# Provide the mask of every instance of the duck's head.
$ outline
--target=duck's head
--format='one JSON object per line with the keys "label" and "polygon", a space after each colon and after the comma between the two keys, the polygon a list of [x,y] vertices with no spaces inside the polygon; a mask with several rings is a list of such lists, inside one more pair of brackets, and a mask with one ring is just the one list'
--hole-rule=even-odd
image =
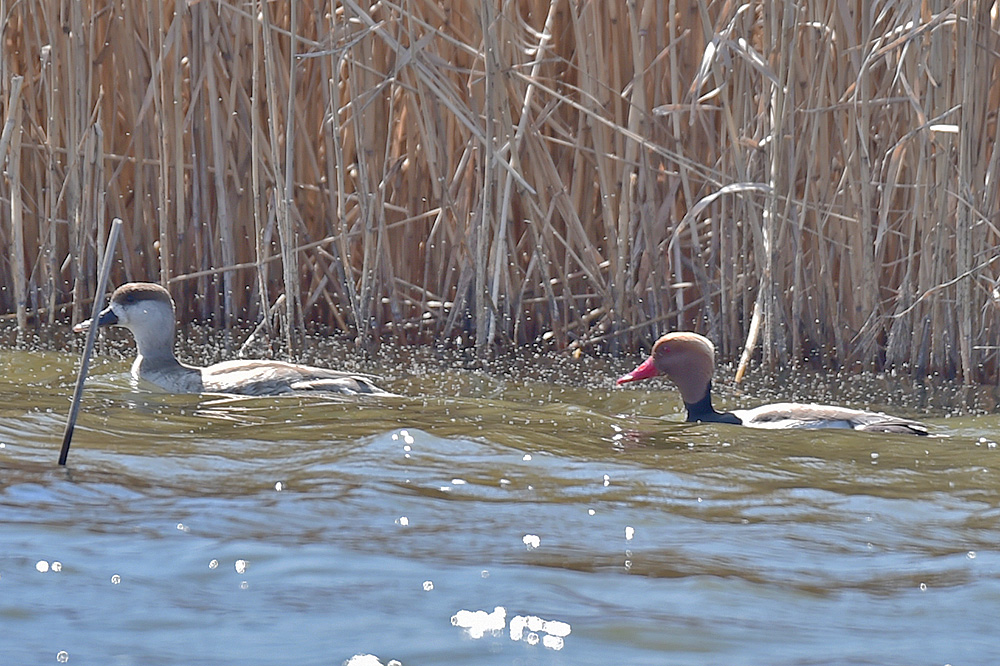
{"label": "duck's head", "polygon": [[714,368],[714,346],[707,338],[692,332],[671,332],[658,339],[648,359],[631,372],[617,379],[619,385],[630,382],[665,375],[676,384],[685,403],[692,404],[704,398],[709,388]]}
{"label": "duck's head", "polygon": [[[165,352],[172,355],[174,328],[174,305],[168,291],[160,285],[153,283],[127,283],[116,289],[111,298],[108,306],[98,315],[96,325],[100,327],[116,325],[129,329],[135,339],[140,355],[147,356]],[[74,326],[74,332],[84,332],[93,324],[93,320],[87,320]]]}

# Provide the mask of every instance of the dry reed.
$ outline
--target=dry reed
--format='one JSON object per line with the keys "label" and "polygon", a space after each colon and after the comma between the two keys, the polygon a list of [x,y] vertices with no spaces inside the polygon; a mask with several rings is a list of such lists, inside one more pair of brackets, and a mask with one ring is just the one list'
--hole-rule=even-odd
{"label": "dry reed", "polygon": [[585,346],[636,351],[664,329],[695,328],[713,337],[723,356],[774,364],[816,359],[825,363],[996,380],[1000,345],[997,197],[1000,157],[994,148],[1000,96],[1000,19],[990,3],[728,2],[518,0],[514,2],[232,0],[17,3],[0,0],[4,31],[0,78],[3,131],[1,308],[29,327],[29,316],[70,304],[76,320],[92,292],[108,218],[128,219],[114,280],[151,280],[170,285],[186,319],[279,323],[285,346],[293,352],[304,323],[344,329],[366,347],[385,340],[476,345],[481,351],[538,341],[566,350]]}

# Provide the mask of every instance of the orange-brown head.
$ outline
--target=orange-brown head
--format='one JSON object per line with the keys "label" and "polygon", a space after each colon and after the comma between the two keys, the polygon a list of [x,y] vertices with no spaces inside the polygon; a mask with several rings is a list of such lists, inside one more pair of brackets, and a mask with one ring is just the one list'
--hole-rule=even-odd
{"label": "orange-brown head", "polygon": [[631,372],[617,379],[617,385],[661,375],[665,375],[676,384],[685,403],[692,404],[704,398],[708,392],[714,369],[714,346],[707,338],[692,332],[671,332],[658,339],[654,346],[650,357]]}

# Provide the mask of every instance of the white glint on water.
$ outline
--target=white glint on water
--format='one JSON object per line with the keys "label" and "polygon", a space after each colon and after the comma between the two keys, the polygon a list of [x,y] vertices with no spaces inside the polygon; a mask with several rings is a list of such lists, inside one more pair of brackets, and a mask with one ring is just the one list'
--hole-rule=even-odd
{"label": "white glint on water", "polygon": [[[358,654],[343,662],[343,666],[383,666],[383,664],[375,655],[367,654]],[[393,664],[399,664],[396,660],[388,662],[387,666]]]}
{"label": "white glint on water", "polygon": [[237,559],[234,564],[235,571],[240,574],[245,573],[248,568],[249,564],[245,559]]}
{"label": "white glint on water", "polygon": [[396,524],[404,527],[409,525],[409,521],[408,517],[404,516],[400,516],[402,517],[397,518],[395,522]]}
{"label": "white glint on water", "polygon": [[434,585],[432,581],[428,580],[427,580],[423,582],[422,586],[423,590],[428,592],[433,590],[434,589]]}
{"label": "white glint on water", "polygon": [[560,637],[547,635],[542,638],[542,644],[543,646],[553,650],[561,650],[564,646],[564,640]]}
{"label": "white glint on water", "polygon": [[522,537],[522,541],[528,550],[532,550],[538,548],[540,544],[540,538],[536,535],[531,534],[527,534]]}
{"label": "white glint on water", "polygon": [[625,537],[627,541],[631,541],[633,539],[635,531],[633,527],[629,526],[625,526]]}
{"label": "white glint on water", "polygon": [[475,611],[461,610],[451,617],[452,624],[465,630],[468,636],[474,639],[479,639],[488,633],[497,636],[502,633],[506,625],[506,609],[498,605],[491,613],[481,610]]}
{"label": "white glint on water", "polygon": [[41,560],[36,563],[35,567],[37,571],[41,573],[45,573],[49,571],[50,567],[49,562],[44,560]]}
{"label": "white glint on water", "polygon": [[[568,623],[556,620],[546,620],[540,617],[531,615],[516,615],[510,620],[508,637],[513,641],[525,643],[532,646],[540,645],[551,650],[560,650],[564,647],[566,638],[571,632],[571,627]],[[462,628],[470,638],[479,639],[486,636],[501,637],[506,626],[507,611],[503,606],[496,606],[492,612],[463,610],[458,611],[451,619],[452,625]]]}
{"label": "white glint on water", "polygon": [[545,647],[556,650],[562,649],[565,637],[569,635],[571,631],[570,625],[564,622],[544,619],[540,617],[531,615],[525,616],[517,615],[510,621],[510,638],[514,641],[523,641],[535,646],[540,642]]}

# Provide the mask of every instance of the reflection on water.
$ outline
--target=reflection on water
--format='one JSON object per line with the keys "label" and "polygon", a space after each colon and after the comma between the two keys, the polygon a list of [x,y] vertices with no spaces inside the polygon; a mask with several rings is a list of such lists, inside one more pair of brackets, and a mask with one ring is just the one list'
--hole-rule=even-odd
{"label": "reflection on water", "polygon": [[[618,390],[612,382],[633,360],[529,358],[508,367],[469,369],[468,364],[393,351],[359,369],[382,373],[393,398],[176,396],[136,389],[126,377],[128,361],[101,353],[94,364],[66,470],[55,465],[76,371],[75,354],[0,351],[0,649],[6,663],[159,664],[448,664],[991,663],[1000,659],[993,618],[1000,595],[999,420],[992,415],[993,389],[910,384],[885,378],[795,378],[781,393],[762,381],[736,391],[719,370],[719,402],[729,407],[775,399],[814,399],[875,406],[929,421],[940,438],[924,438],[831,431],[778,432],[682,423],[680,399],[667,383]],[[315,363],[345,352],[317,346]]]}

